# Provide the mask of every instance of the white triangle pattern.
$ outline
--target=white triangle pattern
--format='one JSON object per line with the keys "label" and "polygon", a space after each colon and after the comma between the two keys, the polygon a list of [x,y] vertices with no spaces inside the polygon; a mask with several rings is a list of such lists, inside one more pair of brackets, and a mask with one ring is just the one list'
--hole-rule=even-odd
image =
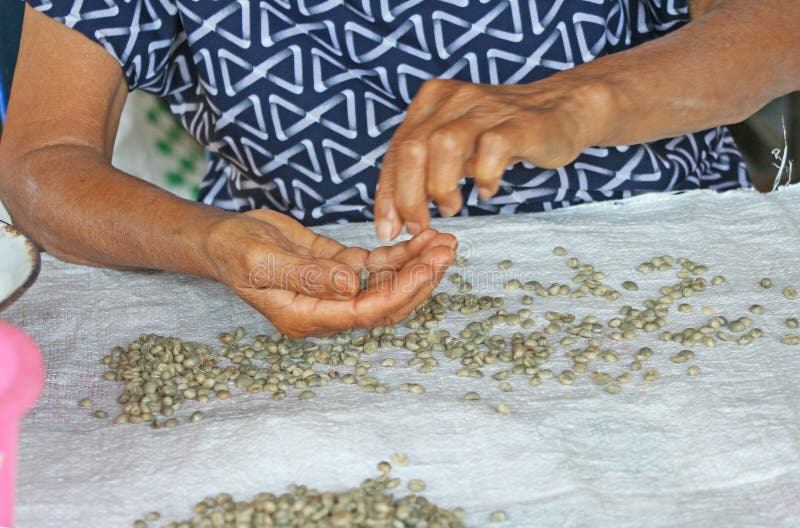
{"label": "white triangle pattern", "polygon": [[[131,86],[164,96],[183,123],[211,152],[208,174],[201,191],[203,201],[234,210],[269,207],[308,223],[369,219],[382,157],[410,102],[423,82],[435,77],[496,84],[528,83],[657,37],[688,22],[688,0],[27,0],[36,8],[97,41],[120,62]],[[547,210],[584,201],[620,198],[647,191],[699,187],[724,188],[748,184],[746,173],[726,129],[718,128],[673,139],[626,147],[586,149],[574,163],[554,171],[519,164],[507,171],[498,196],[481,203],[469,181],[464,188],[467,215]]]}

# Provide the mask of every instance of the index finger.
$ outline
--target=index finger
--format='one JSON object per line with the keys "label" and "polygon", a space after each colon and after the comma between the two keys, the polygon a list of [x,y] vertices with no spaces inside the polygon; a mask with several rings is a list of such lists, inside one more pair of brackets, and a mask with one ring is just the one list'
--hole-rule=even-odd
{"label": "index finger", "polygon": [[[429,226],[430,217],[426,181],[428,154],[428,146],[423,137],[404,137],[393,141],[389,149],[394,149],[392,156],[402,161],[402,177],[398,174],[394,174],[394,202],[395,208],[405,226],[408,233],[416,235]],[[399,163],[393,163],[395,172],[399,167]]]}

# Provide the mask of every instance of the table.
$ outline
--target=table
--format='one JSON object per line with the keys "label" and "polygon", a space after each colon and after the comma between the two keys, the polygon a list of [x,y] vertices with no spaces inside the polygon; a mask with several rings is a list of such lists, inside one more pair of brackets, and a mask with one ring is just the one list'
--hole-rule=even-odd
{"label": "table", "polygon": [[[213,343],[217,334],[242,324],[250,336],[271,330],[267,321],[222,286],[202,279],[165,273],[122,272],[72,265],[44,255],[39,281],[2,316],[37,339],[46,357],[47,379],[43,396],[22,424],[17,516],[19,528],[126,527],[150,510],[159,510],[165,521],[189,518],[192,505],[207,495],[227,491],[244,500],[261,491],[283,492],[289,483],[302,483],[325,490],[347,489],[376,474],[375,465],[397,451],[409,454],[410,464],[392,472],[405,480],[419,477],[428,483],[425,495],[442,507],[465,507],[467,526],[483,526],[492,510],[505,509],[511,518],[503,526],[796,526],[800,524],[800,347],[780,344],[786,317],[800,316],[800,300],[787,300],[780,291],[786,285],[800,286],[800,186],[765,195],[745,190],[719,194],[703,191],[637,197],[623,202],[586,205],[538,215],[437,220],[434,226],[455,233],[471,263],[467,272],[477,291],[505,296],[505,309],[519,309],[522,292],[502,292],[507,278],[569,283],[573,274],[551,250],[556,244],[605,273],[622,294],[617,302],[593,298],[537,297],[533,305],[537,330],[543,327],[547,310],[569,311],[581,317],[592,313],[604,322],[616,316],[620,306],[657,297],[660,285],[675,283],[674,271],[641,275],[635,269],[640,262],[665,254],[692,259],[711,268],[706,276],[723,275],[727,282],[683,301],[693,304],[693,313],[669,312],[667,331],[700,325],[702,305],[731,319],[748,314],[765,335],[747,346],[721,342],[714,348],[693,346],[702,375],[689,378],[686,364],[674,364],[667,358],[684,347],[641,333],[631,340],[613,343],[621,362],[613,367],[596,360],[594,366],[621,373],[638,347],[649,345],[656,353],[645,365],[660,369],[658,381],[643,384],[639,371],[618,396],[605,393],[584,373],[569,387],[550,380],[534,388],[525,376],[512,377],[513,392],[503,393],[490,375],[503,366],[486,367],[484,379],[456,377],[459,363],[442,358],[430,374],[421,374],[401,361],[413,356],[408,350],[382,350],[370,359],[376,367],[370,372],[393,387],[387,395],[370,394],[339,382],[319,390],[316,399],[300,401],[295,391],[279,402],[260,394],[236,394],[230,400],[183,406],[181,420],[200,408],[208,414],[203,422],[155,431],[144,425],[116,425],[93,417],[76,402],[86,395],[114,415],[120,385],[103,380],[100,360],[114,345],[126,345],[144,331]],[[348,244],[372,245],[372,225],[326,226],[320,230]],[[440,326],[456,334],[469,319],[459,313]],[[418,395],[396,390],[401,382],[425,383],[426,394]],[[568,366],[564,347],[556,346],[552,367],[557,371]],[[508,257],[516,263],[504,277],[495,264]],[[640,291],[630,293],[619,286],[624,279],[636,280]],[[389,355],[401,359],[394,368],[376,366]],[[502,325],[492,331],[507,337],[520,328]],[[481,402],[463,402],[466,391],[481,392]],[[500,401],[511,406],[509,417],[494,411]],[[770,277],[775,285],[769,290],[757,285],[761,277]],[[764,316],[746,310],[755,303],[765,306]],[[439,290],[453,292],[455,286],[444,280]]]}

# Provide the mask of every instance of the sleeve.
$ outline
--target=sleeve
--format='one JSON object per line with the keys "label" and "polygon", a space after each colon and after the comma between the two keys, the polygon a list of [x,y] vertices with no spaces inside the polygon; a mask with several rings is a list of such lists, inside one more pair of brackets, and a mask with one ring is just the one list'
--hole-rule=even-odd
{"label": "sleeve", "polygon": [[177,49],[185,38],[179,21],[176,0],[24,0],[33,8],[77,31],[101,45],[119,62],[127,79],[130,90],[139,89],[163,95],[169,90],[168,70]]}
{"label": "sleeve", "polygon": [[637,35],[652,34],[662,35],[676,29],[690,21],[689,0],[635,0],[632,4],[634,22],[633,26]]}

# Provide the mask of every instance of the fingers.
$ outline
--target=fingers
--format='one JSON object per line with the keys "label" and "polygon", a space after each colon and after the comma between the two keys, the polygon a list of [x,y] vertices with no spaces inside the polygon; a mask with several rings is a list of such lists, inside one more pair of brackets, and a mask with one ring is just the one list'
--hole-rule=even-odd
{"label": "fingers", "polygon": [[475,184],[480,199],[485,200],[497,193],[505,169],[510,163],[511,158],[517,147],[513,139],[515,133],[522,133],[513,125],[507,122],[492,128],[481,134],[477,141],[475,155],[471,162]]}
{"label": "fingers", "polygon": [[397,211],[394,204],[394,195],[396,187],[395,180],[395,172],[392,167],[392,162],[385,156],[378,184],[375,197],[374,211],[376,235],[379,241],[384,243],[394,239],[400,234],[403,224]]}
{"label": "fingers", "polygon": [[473,173],[480,198],[485,199],[497,193],[505,168],[523,159],[542,168],[554,169],[570,163],[577,157],[581,150],[574,137],[570,137],[561,123],[546,112],[542,112],[538,119],[524,123],[516,118],[506,120],[484,131],[478,138],[474,156],[468,163],[472,165]]}
{"label": "fingers", "polygon": [[335,260],[348,265],[358,272],[363,268],[367,268],[371,273],[380,269],[387,269],[393,272],[402,267],[408,259],[417,256],[428,243],[438,235],[438,231],[431,229],[427,229],[410,240],[389,246],[381,246],[371,251],[356,247],[348,247],[334,256]]}
{"label": "fingers", "polygon": [[386,281],[361,294],[353,301],[354,307],[355,326],[372,326],[393,316],[403,318],[413,309],[408,307],[411,303],[415,306],[430,294],[439,282],[442,276],[455,258],[455,251],[447,245],[438,245],[426,249],[422,254],[408,261],[396,275],[393,281]]}
{"label": "fingers", "polygon": [[[406,177],[406,161],[404,157],[407,146],[402,149],[398,146],[404,143],[410,132],[435,111],[438,100],[437,95],[442,89],[443,81],[433,79],[424,84],[408,109],[405,119],[395,134],[383,159],[375,200],[374,210],[377,239],[382,242],[387,242],[397,237],[401,232],[404,222],[397,208],[396,194],[399,185]],[[418,228],[412,226],[408,233],[416,234],[427,226],[427,222]]]}
{"label": "fingers", "polygon": [[405,223],[406,229],[410,234],[415,235],[419,233],[428,226],[430,218],[428,207],[429,201],[426,192],[426,183],[428,147],[424,141],[408,138],[392,145],[395,150],[393,154],[403,163],[401,176],[395,172],[394,204],[401,220]]}
{"label": "fingers", "polygon": [[391,246],[381,246],[368,253],[365,257],[364,265],[370,268],[389,268],[395,270],[399,269],[411,258],[418,256],[433,239],[437,237],[439,233],[434,229],[428,228],[418,234],[411,239]]}
{"label": "fingers", "polygon": [[[472,154],[475,137],[481,129],[480,125],[470,119],[459,119],[429,133],[421,129],[410,135],[397,134],[386,156],[387,162],[382,172],[375,205],[376,229],[379,237],[388,235],[394,238],[404,223],[409,234],[418,234],[428,227],[430,220],[429,204],[432,198],[436,201],[443,216],[452,216],[461,210],[463,204],[458,181],[465,176],[464,163]],[[402,173],[397,172],[402,165]]]}
{"label": "fingers", "polygon": [[[388,241],[398,236],[404,223],[409,234],[418,234],[428,226],[429,220],[427,189],[425,178],[427,173],[428,143],[428,133],[434,130],[439,119],[435,117],[442,109],[442,101],[453,101],[452,95],[467,83],[452,80],[430,79],[424,83],[409,106],[405,119],[395,134],[384,157],[375,202],[376,233],[380,241]],[[464,107],[456,103],[449,106],[458,114],[464,111]]]}
{"label": "fingers", "polygon": [[439,282],[447,268],[455,258],[455,252],[448,244],[428,248],[405,265],[396,275],[395,281],[387,281],[348,300],[336,300],[320,299],[286,291],[272,289],[246,292],[243,298],[270,319],[283,332],[292,337],[309,335],[326,336],[348,328],[375,326],[394,319],[399,320],[406,317],[411,310],[429,295]]}
{"label": "fingers", "polygon": [[458,245],[456,238],[452,234],[440,233],[434,229],[429,228],[407,241],[389,246],[381,246],[369,252],[363,249],[353,247],[347,248],[336,256],[335,259],[350,266],[358,272],[365,267],[370,273],[370,287],[388,280],[392,280],[397,271],[403,267],[409,260],[417,257],[425,250],[433,247],[442,246],[447,247],[455,251]]}
{"label": "fingers", "polygon": [[403,267],[410,259],[416,257],[429,247],[441,245],[456,249],[458,245],[456,238],[452,235],[447,233],[439,233],[436,229],[428,228],[409,240],[392,245],[380,246],[371,251],[355,247],[348,247],[333,257],[338,261],[353,267],[357,271],[366,267],[370,272],[382,269],[388,269],[392,271],[396,271]]}
{"label": "fingers", "polygon": [[470,118],[463,118],[446,124],[433,132],[430,137],[430,149],[428,156],[426,186],[427,196],[436,202],[442,216],[452,216],[458,213],[464,205],[459,187],[459,180],[470,175],[466,168],[465,162],[472,156],[476,139],[484,127],[482,123]]}
{"label": "fingers", "polygon": [[429,225],[429,202],[434,199],[443,217],[457,214],[464,205],[459,185],[461,179],[472,175],[470,161],[474,156],[478,138],[487,130],[503,119],[484,112],[445,111],[434,113],[411,133],[398,131],[385,157],[387,161],[381,176],[381,184],[376,197],[376,221],[379,234],[385,234],[390,231],[385,219],[392,215],[393,229],[405,223],[408,233],[417,234]]}
{"label": "fingers", "polygon": [[581,126],[586,121],[576,114],[574,99],[557,83],[508,86],[488,86],[456,81],[428,81],[409,107],[406,119],[393,138],[385,156],[376,201],[376,228],[382,240],[396,235],[403,223],[411,234],[420,233],[429,223],[428,205],[431,198],[437,203],[443,216],[456,214],[464,204],[458,187],[460,178],[474,176],[480,198],[487,199],[498,191],[505,168],[522,159],[543,168],[558,168],[574,160],[583,148]]}
{"label": "fingers", "polygon": [[395,281],[397,271],[408,265],[408,263],[425,252],[437,247],[447,248],[454,253],[459,245],[453,235],[445,233],[441,233],[429,228],[421,233],[411,240],[390,248],[386,248],[386,255],[374,254],[385,248],[379,248],[370,255],[368,267],[371,273],[369,287],[373,288],[388,281]]}
{"label": "fingers", "polygon": [[[388,315],[387,318],[382,321],[382,324],[395,324],[403,320],[421,303],[428,297],[441,281],[444,276],[446,269],[452,264],[452,260],[447,265],[442,267],[434,276],[431,290],[421,290],[404,306],[393,313]],[[456,254],[453,253],[453,260]]]}

